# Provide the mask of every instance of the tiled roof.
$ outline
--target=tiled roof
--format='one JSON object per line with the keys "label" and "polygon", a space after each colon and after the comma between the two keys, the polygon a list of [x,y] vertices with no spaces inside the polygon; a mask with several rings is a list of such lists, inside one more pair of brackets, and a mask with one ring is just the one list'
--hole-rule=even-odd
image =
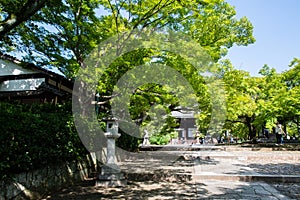
{"label": "tiled roof", "polygon": [[48,69],[43,68],[35,65],[34,64],[21,61],[15,57],[14,57],[10,55],[4,54],[0,52],[0,59],[7,60],[23,67],[26,68],[32,69],[32,70],[46,74],[52,77],[57,77],[71,81],[61,74],[57,73],[54,72]]}

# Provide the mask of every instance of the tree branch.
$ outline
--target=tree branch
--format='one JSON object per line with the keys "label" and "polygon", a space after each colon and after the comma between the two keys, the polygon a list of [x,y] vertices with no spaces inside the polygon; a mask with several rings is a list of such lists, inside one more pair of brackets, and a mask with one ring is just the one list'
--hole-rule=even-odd
{"label": "tree branch", "polygon": [[44,7],[47,1],[48,0],[28,0],[28,2],[20,9],[16,8],[16,13],[11,13],[7,16],[8,17],[1,22],[0,23],[0,40],[2,40],[6,34],[19,25],[23,22],[27,20],[39,10],[43,7]]}

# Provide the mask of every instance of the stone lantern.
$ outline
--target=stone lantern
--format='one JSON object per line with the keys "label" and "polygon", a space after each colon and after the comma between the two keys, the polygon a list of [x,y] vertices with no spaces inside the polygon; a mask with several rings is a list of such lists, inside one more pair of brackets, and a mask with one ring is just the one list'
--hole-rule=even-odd
{"label": "stone lantern", "polygon": [[113,186],[122,186],[126,184],[126,181],[119,167],[116,163],[115,152],[115,140],[121,136],[122,135],[118,133],[118,121],[114,118],[107,118],[103,120],[106,121],[106,131],[104,134],[107,139],[107,156],[106,163],[101,169],[101,171],[96,182],[96,186],[104,186],[108,187]]}

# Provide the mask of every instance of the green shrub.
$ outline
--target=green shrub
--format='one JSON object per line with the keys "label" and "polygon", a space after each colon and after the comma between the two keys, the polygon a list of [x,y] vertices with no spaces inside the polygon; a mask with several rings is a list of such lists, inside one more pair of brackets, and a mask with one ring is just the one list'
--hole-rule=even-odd
{"label": "green shrub", "polygon": [[69,161],[80,158],[87,153],[81,142],[74,125],[70,104],[54,106],[46,104],[38,105],[26,105],[15,103],[10,103],[0,102],[0,159],[0,179],[6,179],[13,174],[35,169],[62,161]]}
{"label": "green shrub", "polygon": [[115,145],[124,150],[133,152],[138,150],[138,147],[139,145],[142,141],[143,140],[136,137],[130,135],[122,132],[123,131],[120,131],[121,135],[117,140]]}
{"label": "green shrub", "polygon": [[164,135],[160,134],[158,135],[152,135],[149,140],[150,140],[151,145],[152,144],[159,145],[165,145],[169,143],[171,139],[171,136],[168,134]]}

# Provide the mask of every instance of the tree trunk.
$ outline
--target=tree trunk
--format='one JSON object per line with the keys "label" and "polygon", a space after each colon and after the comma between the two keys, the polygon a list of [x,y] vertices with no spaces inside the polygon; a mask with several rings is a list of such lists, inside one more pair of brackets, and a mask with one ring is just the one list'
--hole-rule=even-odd
{"label": "tree trunk", "polygon": [[248,128],[249,134],[249,139],[252,140],[255,138],[256,132],[256,131],[253,125],[252,124],[252,118],[248,117],[246,117],[246,124]]}
{"label": "tree trunk", "polygon": [[297,124],[296,122],[297,126],[297,132],[299,136],[300,134],[300,127],[299,120],[299,116],[297,116]]}

